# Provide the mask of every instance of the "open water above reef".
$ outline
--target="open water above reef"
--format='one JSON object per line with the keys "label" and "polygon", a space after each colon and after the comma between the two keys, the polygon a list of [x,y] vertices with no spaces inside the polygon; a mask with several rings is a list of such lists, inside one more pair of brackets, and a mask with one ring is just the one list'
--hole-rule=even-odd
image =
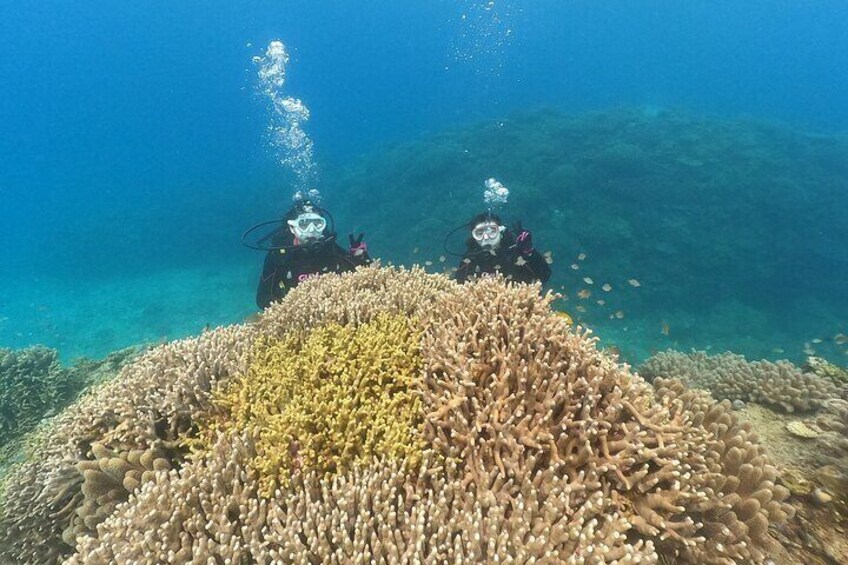
{"label": "open water above reef", "polygon": [[[599,333],[605,346],[615,346],[634,364],[662,348],[730,350],[755,358],[788,358],[799,363],[810,351],[844,364],[846,348],[833,338],[847,329],[848,297],[843,289],[848,271],[848,229],[844,189],[848,182],[848,140],[842,137],[813,135],[771,123],[695,117],[685,112],[636,108],[570,115],[547,109],[447,131],[415,142],[389,146],[336,171],[328,185],[329,193],[344,194],[333,203],[341,230],[367,231],[372,253],[387,262],[422,265],[434,272],[447,271],[459,261],[444,250],[444,235],[466,220],[487,171],[511,183],[513,197],[504,219],[519,220],[534,231],[537,247],[552,254],[554,275],[548,287],[567,296],[557,305]],[[66,355],[102,355],[128,344],[190,335],[209,325],[237,322],[251,313],[258,257],[247,256],[206,265],[172,266],[150,273],[132,271],[120,277],[89,278],[84,286],[46,276],[17,286],[13,281],[3,286],[7,319],[2,322],[5,343],[20,347],[36,340],[58,348]],[[107,229],[92,235],[106,254],[119,254],[124,241],[109,241]],[[70,271],[75,263],[57,252],[48,261]],[[448,243],[456,249],[461,238]]]}

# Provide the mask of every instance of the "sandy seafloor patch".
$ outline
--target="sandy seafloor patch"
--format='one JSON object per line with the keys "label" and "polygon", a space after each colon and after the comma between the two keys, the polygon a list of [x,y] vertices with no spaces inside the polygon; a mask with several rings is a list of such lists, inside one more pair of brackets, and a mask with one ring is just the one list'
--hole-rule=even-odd
{"label": "sandy seafloor patch", "polygon": [[93,280],[83,282],[45,277],[12,279],[7,278],[0,281],[0,346],[18,348],[40,343],[58,349],[64,362],[82,356],[101,357],[117,349],[136,344],[181,338],[198,333],[205,327],[239,322],[255,311],[254,300],[255,281],[261,261],[215,269],[176,269],[152,272],[142,275]]}
{"label": "sandy seafloor patch", "polygon": [[[141,275],[78,281],[48,278],[7,278],[0,280],[0,347],[21,348],[38,343],[58,349],[64,363],[81,356],[98,358],[127,346],[181,338],[197,334],[206,327],[238,323],[256,311],[254,296],[256,282],[261,266],[261,257],[254,260],[215,268],[193,268],[161,270]],[[678,350],[704,349],[712,353],[730,350],[752,358],[789,359],[797,363],[803,362],[805,344],[819,354],[843,366],[848,362],[845,347],[838,347],[829,336],[836,332],[843,321],[829,314],[826,304],[809,300],[787,307],[779,318],[729,300],[717,304],[709,312],[628,310],[626,301],[614,308],[601,308],[591,300],[581,301],[572,296],[568,301],[557,305],[593,329],[604,347],[615,347],[621,351],[623,361],[636,365],[655,352],[671,348]],[[579,302],[585,304],[588,312],[581,314],[574,309]],[[619,307],[625,312],[622,320],[613,316]],[[668,326],[668,336],[663,333],[663,321]]]}

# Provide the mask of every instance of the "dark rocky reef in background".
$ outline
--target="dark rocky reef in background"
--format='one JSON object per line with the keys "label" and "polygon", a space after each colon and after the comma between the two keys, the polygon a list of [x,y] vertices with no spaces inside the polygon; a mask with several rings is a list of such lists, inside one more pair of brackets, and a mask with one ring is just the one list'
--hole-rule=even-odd
{"label": "dark rocky reef in background", "polygon": [[[759,324],[764,327],[800,322],[793,314],[779,318],[791,305],[802,311],[808,298],[825,300],[828,310],[844,318],[848,315],[848,296],[843,285],[848,273],[848,195],[848,138],[813,135],[778,124],[699,117],[678,111],[625,108],[570,116],[551,110],[516,115],[503,121],[475,124],[378,152],[325,179],[342,227],[365,230],[377,254],[395,261],[409,262],[440,257],[444,235],[481,209],[483,180],[495,176],[511,189],[510,201],[502,215],[531,227],[539,247],[554,252],[554,286],[575,292],[585,273],[568,270],[576,255],[583,251],[593,262],[593,279],[603,278],[619,288],[630,275],[642,282],[638,297],[629,297],[624,307],[630,312],[700,308],[703,315],[724,299],[737,301],[727,309],[752,308],[778,316]],[[607,318],[608,311],[594,319],[584,316],[590,323]],[[750,315],[746,323],[757,324]]]}

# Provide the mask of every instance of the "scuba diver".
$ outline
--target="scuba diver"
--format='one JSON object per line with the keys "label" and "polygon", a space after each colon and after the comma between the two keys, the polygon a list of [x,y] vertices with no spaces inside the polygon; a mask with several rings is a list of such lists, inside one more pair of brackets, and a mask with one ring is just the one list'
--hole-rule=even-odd
{"label": "scuba diver", "polygon": [[[357,267],[371,262],[362,233],[356,238],[349,234],[349,249],[345,250],[337,243],[334,225],[328,225],[328,219],[332,223],[332,216],[325,210],[315,205],[310,200],[302,200],[294,204],[284,217],[284,224],[260,240],[257,245],[245,244],[254,249],[268,250],[256,294],[256,304],[264,309],[274,301],[280,299],[290,290],[305,280],[330,272],[338,273],[352,271]],[[243,240],[258,227],[280,222],[278,219],[258,224],[244,234]],[[263,245],[270,240],[270,246]]]}
{"label": "scuba diver", "polygon": [[518,225],[514,232],[506,227],[498,216],[489,212],[476,215],[469,223],[461,227],[471,227],[471,232],[466,244],[466,251],[455,274],[455,281],[464,282],[471,278],[492,276],[499,272],[509,281],[528,283],[539,281],[545,283],[550,278],[551,270],[545,258],[533,246],[531,232],[523,229]]}

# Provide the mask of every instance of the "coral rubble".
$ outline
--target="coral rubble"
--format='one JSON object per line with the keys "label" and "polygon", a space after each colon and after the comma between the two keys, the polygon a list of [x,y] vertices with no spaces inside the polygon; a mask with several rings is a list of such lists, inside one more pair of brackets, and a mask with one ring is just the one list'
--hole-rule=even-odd
{"label": "coral rubble", "polygon": [[554,314],[552,295],[540,296],[539,287],[488,280],[460,286],[442,276],[413,271],[367,268],[343,275],[327,275],[301,285],[251,324],[213,330],[195,338],[162,345],[139,358],[111,381],[58,416],[32,461],[19,468],[5,486],[0,559],[30,563],[193,562],[471,562],[657,563],[661,558],[693,563],[762,563],[784,551],[773,531],[793,515],[785,490],[750,426],[704,392],[688,390],[678,381],[657,378],[652,385],[599,349],[591,335]]}

